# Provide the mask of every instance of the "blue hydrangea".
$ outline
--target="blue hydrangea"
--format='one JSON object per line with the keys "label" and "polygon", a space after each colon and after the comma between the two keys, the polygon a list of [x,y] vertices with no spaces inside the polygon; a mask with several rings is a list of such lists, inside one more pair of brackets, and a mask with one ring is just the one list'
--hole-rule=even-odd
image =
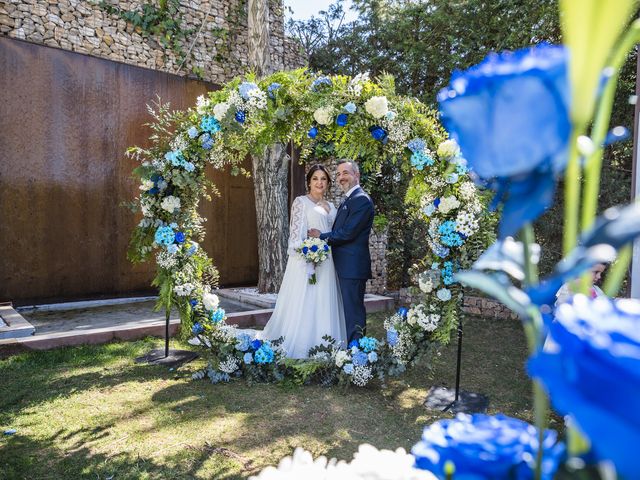
{"label": "blue hydrangea", "polygon": [[181,150],[175,150],[173,151],[167,152],[165,155],[165,159],[169,161],[174,166],[182,166],[182,165],[185,161],[183,154]]}
{"label": "blue hydrangea", "polygon": [[200,138],[200,142],[202,146],[205,150],[210,150],[214,145],[214,140],[212,136],[208,133],[204,133]]}
{"label": "blue hydrangea", "polygon": [[432,242],[430,245],[432,250],[434,254],[441,258],[445,258],[449,255],[450,251],[450,249],[436,242]]}
{"label": "blue hydrangea", "polygon": [[246,352],[243,357],[243,360],[245,364],[251,364],[253,361],[253,356],[250,352]]}
{"label": "blue hydrangea", "polygon": [[378,355],[377,353],[372,351],[368,354],[368,358],[369,362],[373,363],[377,361],[378,359]]}
{"label": "blue hydrangea", "polygon": [[459,177],[458,173],[454,172],[453,172],[446,176],[446,182],[450,184],[454,184],[458,182],[459,178]]}
{"label": "blue hydrangea", "polygon": [[157,229],[154,238],[156,244],[167,246],[173,244],[175,240],[175,235],[173,229],[169,226],[164,226]]}
{"label": "blue hydrangea", "polygon": [[348,363],[343,366],[343,370],[345,374],[352,375],[354,372],[354,366],[352,363]]}
{"label": "blue hydrangea", "polygon": [[434,160],[430,156],[426,154],[421,151],[418,151],[413,153],[410,160],[412,165],[418,170],[423,170],[425,166],[430,166],[434,164]]}
{"label": "blue hydrangea", "polygon": [[275,94],[277,90],[281,87],[281,84],[276,82],[272,82],[267,88],[267,92],[270,99],[275,99]]}
{"label": "blue hydrangea", "polygon": [[465,161],[462,159],[456,163],[456,173],[459,175],[465,175],[469,171]]}
{"label": "blue hydrangea", "polygon": [[242,333],[237,336],[235,348],[240,351],[245,352],[250,349],[251,341],[251,336],[245,333]]}
{"label": "blue hydrangea", "polygon": [[221,308],[219,308],[211,312],[211,318],[212,322],[217,323],[221,322],[225,318],[225,314],[226,314],[225,310]]}
{"label": "blue hydrangea", "polygon": [[249,92],[251,91],[259,88],[255,83],[251,82],[242,82],[238,88],[238,89],[240,95],[245,101],[249,100]]}
{"label": "blue hydrangea", "polygon": [[407,147],[414,153],[422,152],[424,151],[426,147],[426,141],[420,138],[416,138],[411,140],[407,143]]}
{"label": "blue hydrangea", "polygon": [[193,172],[195,169],[195,165],[191,162],[186,162],[184,165],[185,170],[188,172]]}
{"label": "blue hydrangea", "polygon": [[393,327],[390,327],[387,331],[387,341],[389,345],[393,347],[397,344],[399,338],[398,333]]}
{"label": "blue hydrangea", "polygon": [[196,244],[195,242],[190,245],[188,250],[187,253],[190,257],[191,256],[197,251],[198,247],[197,242]]}
{"label": "blue hydrangea", "polygon": [[254,357],[256,363],[260,364],[264,364],[273,362],[274,358],[274,353],[270,346],[266,343],[263,343],[261,347],[255,352]]}
{"label": "blue hydrangea", "polygon": [[444,222],[439,226],[438,231],[441,235],[445,235],[456,231],[457,226],[455,221],[451,220],[449,220]]}
{"label": "blue hydrangea", "polygon": [[456,247],[461,246],[465,243],[462,237],[458,232],[453,232],[441,235],[440,239],[441,243],[449,247]]}
{"label": "blue hydrangea", "polygon": [[167,251],[172,255],[177,253],[178,251],[178,245],[174,244],[172,244],[167,246]]}
{"label": "blue hydrangea", "polygon": [[371,337],[363,337],[359,339],[359,345],[361,349],[368,353],[376,349],[378,345],[378,341],[375,338]]}
{"label": "blue hydrangea", "polygon": [[329,77],[323,76],[318,78],[312,82],[311,89],[314,91],[318,91],[323,88],[332,86],[332,81]]}
{"label": "blue hydrangea", "polygon": [[424,214],[428,216],[434,215],[432,214],[435,213],[436,207],[432,204],[427,204],[423,209]]}
{"label": "blue hydrangea", "polygon": [[196,138],[197,137],[199,132],[197,128],[198,127],[193,126],[189,128],[187,132],[189,137],[192,139]]}
{"label": "blue hydrangea", "polygon": [[201,121],[200,128],[204,131],[209,133],[214,134],[221,129],[220,125],[218,121],[215,117],[211,116],[203,116]]}
{"label": "blue hydrangea", "polygon": [[349,102],[344,106],[344,110],[349,113],[352,114],[356,112],[357,108],[354,102]]}
{"label": "blue hydrangea", "polygon": [[352,361],[354,366],[364,366],[367,364],[368,360],[368,355],[364,352],[360,351],[352,355]]}
{"label": "blue hydrangea", "polygon": [[192,333],[195,335],[197,335],[203,332],[204,331],[204,327],[198,322],[192,326]]}

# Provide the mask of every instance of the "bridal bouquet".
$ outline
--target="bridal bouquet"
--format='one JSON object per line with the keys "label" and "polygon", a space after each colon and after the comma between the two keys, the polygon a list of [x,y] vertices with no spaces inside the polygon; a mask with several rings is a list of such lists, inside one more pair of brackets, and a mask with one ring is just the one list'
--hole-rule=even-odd
{"label": "bridal bouquet", "polygon": [[313,285],[317,283],[317,279],[315,271],[315,267],[327,259],[330,251],[330,248],[325,240],[310,237],[303,241],[301,247],[297,249],[307,263],[308,283]]}

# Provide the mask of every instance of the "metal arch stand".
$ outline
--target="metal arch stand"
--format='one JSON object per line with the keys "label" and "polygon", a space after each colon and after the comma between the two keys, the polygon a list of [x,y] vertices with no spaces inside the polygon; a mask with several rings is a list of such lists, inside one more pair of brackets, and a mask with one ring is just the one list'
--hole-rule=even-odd
{"label": "metal arch stand", "polygon": [[166,310],[165,335],[165,345],[164,349],[155,349],[142,356],[136,358],[134,363],[145,363],[153,365],[160,365],[172,368],[176,368],[197,358],[199,355],[195,352],[187,350],[174,350],[169,348],[169,341],[170,335],[169,331],[170,321],[170,305]]}
{"label": "metal arch stand", "polygon": [[429,390],[426,398],[424,404],[427,409],[445,412],[450,411],[454,413],[482,413],[486,412],[488,406],[489,400],[486,396],[481,394],[460,390],[461,365],[462,353],[463,327],[463,318],[461,315],[457,330],[457,340],[458,338],[455,390],[452,390],[445,387],[440,387],[432,386]]}

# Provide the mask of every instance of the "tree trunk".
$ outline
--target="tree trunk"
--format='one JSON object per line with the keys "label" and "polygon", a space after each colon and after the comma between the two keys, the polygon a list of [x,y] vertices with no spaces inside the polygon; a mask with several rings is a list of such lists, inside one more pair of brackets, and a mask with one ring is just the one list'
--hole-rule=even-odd
{"label": "tree trunk", "polygon": [[262,155],[252,155],[253,177],[257,219],[259,267],[258,290],[262,293],[276,293],[279,289],[285,269],[287,258],[287,247],[289,232],[289,219],[287,186],[289,157],[284,144],[275,144],[266,148]]}
{"label": "tree trunk", "polygon": [[269,11],[268,0],[248,0],[248,34],[249,38],[248,47],[249,65],[255,72],[258,77],[266,76],[271,73],[269,22]]}

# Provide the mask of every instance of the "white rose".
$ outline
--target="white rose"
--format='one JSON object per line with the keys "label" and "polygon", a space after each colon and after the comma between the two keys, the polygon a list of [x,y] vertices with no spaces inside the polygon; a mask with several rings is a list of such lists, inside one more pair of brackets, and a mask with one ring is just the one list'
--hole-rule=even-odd
{"label": "white rose", "polygon": [[215,105],[213,110],[214,118],[219,121],[222,121],[226,115],[227,112],[229,108],[230,107],[228,103],[223,102]]}
{"label": "white rose", "polygon": [[333,107],[321,107],[316,110],[313,115],[317,123],[321,125],[326,125],[330,124],[333,118]]}
{"label": "white rose", "polygon": [[365,104],[365,110],[376,119],[381,118],[387,114],[388,110],[388,102],[386,96],[374,96],[368,100]]}
{"label": "white rose", "polygon": [[459,147],[455,140],[451,139],[444,141],[438,146],[437,153],[439,157],[443,159],[447,159],[452,158],[458,155],[459,151]]}
{"label": "white rose", "polygon": [[204,293],[202,298],[202,302],[206,310],[213,311],[217,309],[219,305],[219,299],[217,295],[210,293]]}
{"label": "white rose", "polygon": [[174,196],[167,196],[162,200],[161,207],[165,210],[170,213],[174,213],[175,210],[180,210],[181,202],[179,198]]}
{"label": "white rose", "polygon": [[460,202],[456,198],[454,195],[442,198],[438,207],[438,209],[441,213],[446,214],[452,210],[456,209],[460,206]]}

